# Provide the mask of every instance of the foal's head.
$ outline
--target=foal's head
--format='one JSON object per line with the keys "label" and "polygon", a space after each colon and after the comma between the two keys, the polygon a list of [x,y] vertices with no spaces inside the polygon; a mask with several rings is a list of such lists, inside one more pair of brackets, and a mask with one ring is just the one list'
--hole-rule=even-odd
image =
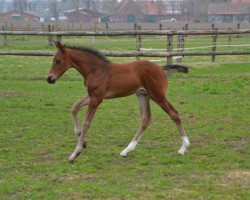
{"label": "foal's head", "polygon": [[56,80],[60,78],[72,65],[71,61],[67,55],[67,52],[66,47],[65,47],[59,42],[55,41],[55,46],[57,47],[57,51],[54,56],[51,69],[50,71],[47,79],[48,83],[53,84],[57,81]]}

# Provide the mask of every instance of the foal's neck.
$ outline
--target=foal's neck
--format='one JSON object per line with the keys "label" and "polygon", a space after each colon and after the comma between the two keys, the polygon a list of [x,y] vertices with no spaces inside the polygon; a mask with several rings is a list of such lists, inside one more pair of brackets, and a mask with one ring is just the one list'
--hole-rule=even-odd
{"label": "foal's neck", "polygon": [[89,75],[94,73],[98,71],[106,71],[105,68],[109,68],[109,62],[106,62],[96,56],[86,52],[77,50],[74,50],[71,55],[71,59],[73,64],[73,67],[86,79]]}

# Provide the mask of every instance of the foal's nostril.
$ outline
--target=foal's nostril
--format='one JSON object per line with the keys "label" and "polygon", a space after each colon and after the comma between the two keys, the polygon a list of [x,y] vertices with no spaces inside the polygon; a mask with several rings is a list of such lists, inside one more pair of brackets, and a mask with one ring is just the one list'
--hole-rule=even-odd
{"label": "foal's nostril", "polygon": [[53,84],[57,81],[56,80],[54,77],[50,76],[47,77],[47,82],[51,84]]}

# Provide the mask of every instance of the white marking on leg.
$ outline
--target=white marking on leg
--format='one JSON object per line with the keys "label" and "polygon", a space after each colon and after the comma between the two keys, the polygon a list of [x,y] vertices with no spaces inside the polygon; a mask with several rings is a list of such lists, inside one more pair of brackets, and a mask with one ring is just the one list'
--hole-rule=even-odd
{"label": "white marking on leg", "polygon": [[180,154],[184,155],[190,144],[189,140],[188,140],[187,136],[183,136],[182,139],[182,145],[179,151],[177,152]]}
{"label": "white marking on leg", "polygon": [[139,142],[132,140],[134,141],[131,141],[129,145],[120,153],[121,156],[126,157],[127,153],[128,153],[134,150],[136,147],[138,143]]}

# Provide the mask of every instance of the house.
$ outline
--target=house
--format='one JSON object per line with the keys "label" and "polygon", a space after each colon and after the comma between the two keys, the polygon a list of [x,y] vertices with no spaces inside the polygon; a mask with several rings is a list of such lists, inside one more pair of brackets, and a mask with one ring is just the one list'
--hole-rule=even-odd
{"label": "house", "polygon": [[230,3],[250,3],[250,0],[231,0]]}
{"label": "house", "polygon": [[162,1],[144,1],[146,2],[142,2],[142,5],[141,3],[140,8],[142,12],[144,15],[144,22],[149,22],[151,23],[158,22],[166,18],[167,14],[168,16],[167,8],[168,7],[164,6]]}
{"label": "house", "polygon": [[117,9],[117,16],[115,16],[115,22],[124,22],[133,23],[137,21],[139,21],[143,14],[141,10],[139,8],[139,1],[135,2],[132,0],[122,0],[118,8]]}
{"label": "house", "polygon": [[185,21],[187,22],[195,19],[194,8],[194,4],[192,0],[161,0],[164,6],[166,7],[167,13],[165,20],[166,21],[170,21],[171,19],[175,19],[178,21]]}
{"label": "house", "polygon": [[24,12],[16,11],[11,11],[9,12],[1,13],[0,16],[0,20],[4,20],[21,21],[40,21],[41,15],[39,13],[32,11],[22,11]]}
{"label": "house", "polygon": [[119,22],[125,22],[132,23],[140,21],[141,22],[151,22],[151,23],[160,21],[160,20],[164,19],[167,14],[167,10],[166,6],[163,5],[162,1],[142,1],[126,0],[122,0],[119,7],[118,8],[118,14],[116,17],[116,21]]}
{"label": "house", "polygon": [[[249,22],[250,20],[249,15],[250,17],[250,2],[247,2],[247,0],[236,0],[229,3],[210,3],[208,6],[208,22],[213,23],[217,23],[224,22],[228,23],[235,22]],[[241,1],[245,3],[237,3]],[[231,3],[233,2],[238,2],[236,3]]]}
{"label": "house", "polygon": [[100,22],[100,20],[104,15],[104,14],[99,12],[86,9],[83,8],[79,8],[77,11],[76,9],[65,11],[64,14],[67,17],[67,21],[72,23],[77,22],[86,22],[84,23],[93,22]]}

